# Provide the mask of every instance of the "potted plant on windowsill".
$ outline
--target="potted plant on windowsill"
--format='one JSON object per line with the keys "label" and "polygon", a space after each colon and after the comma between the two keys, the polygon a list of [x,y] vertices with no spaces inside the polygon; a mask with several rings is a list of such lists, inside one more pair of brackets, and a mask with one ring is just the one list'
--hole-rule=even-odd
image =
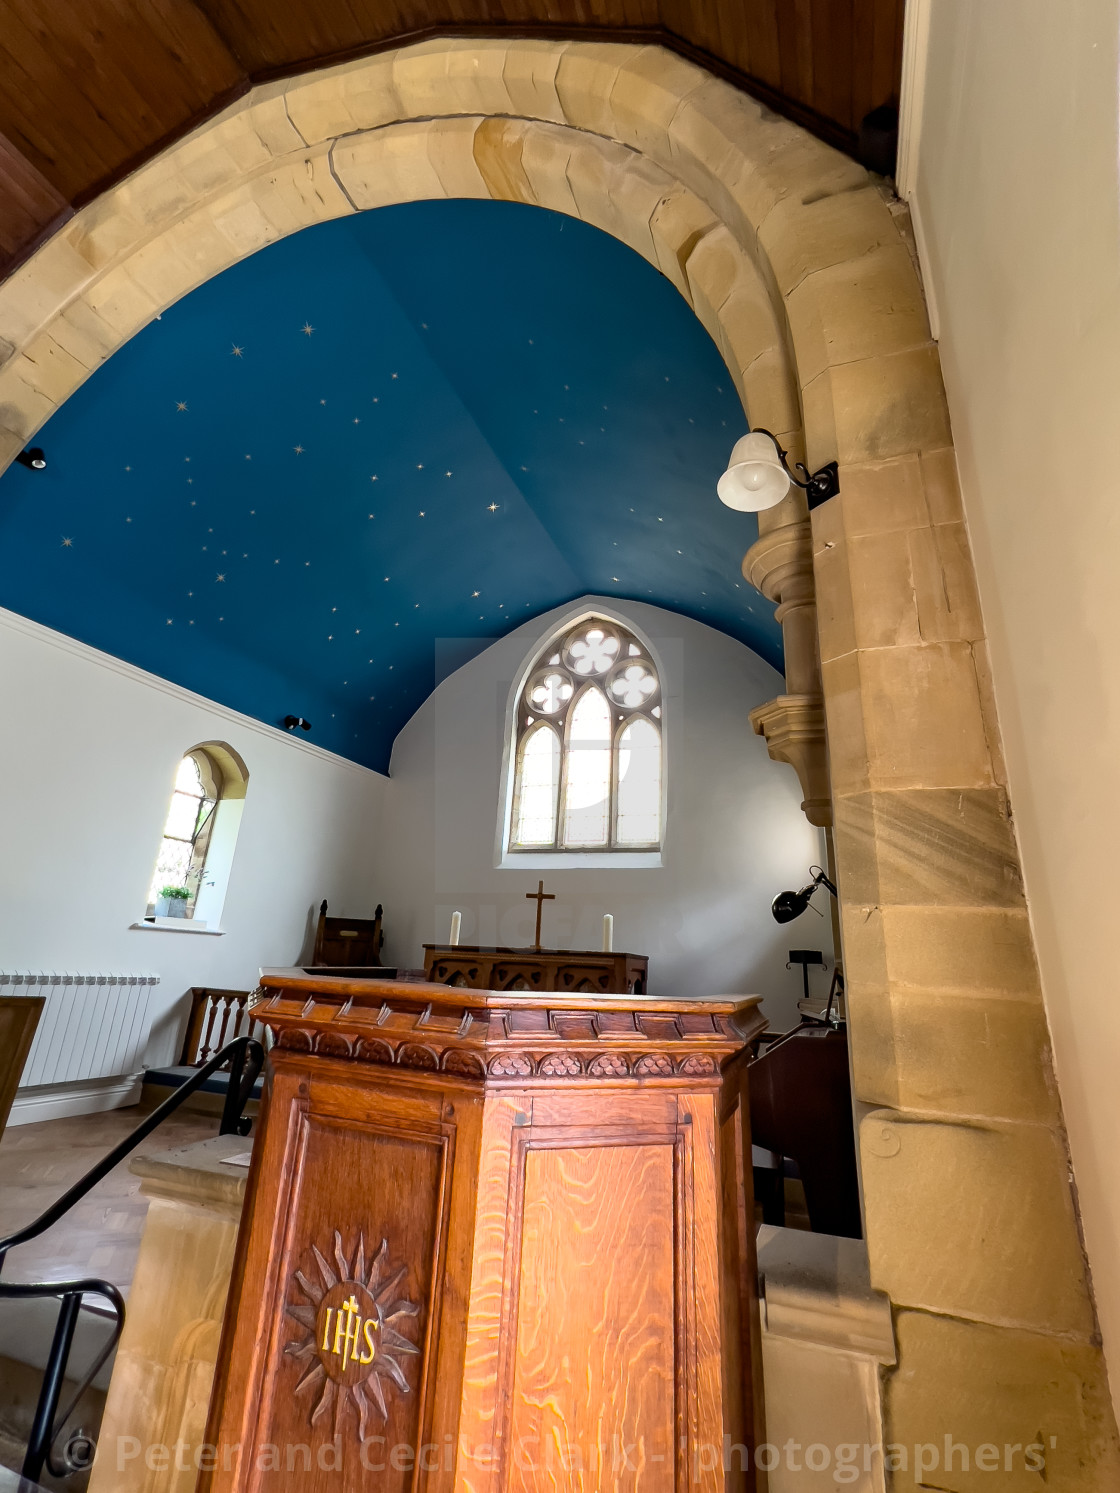
{"label": "potted plant on windowsill", "polygon": [[161,888],[155,907],[155,916],[181,918],[185,919],[188,915],[188,905],[191,895],[189,888],[175,885],[169,885]]}

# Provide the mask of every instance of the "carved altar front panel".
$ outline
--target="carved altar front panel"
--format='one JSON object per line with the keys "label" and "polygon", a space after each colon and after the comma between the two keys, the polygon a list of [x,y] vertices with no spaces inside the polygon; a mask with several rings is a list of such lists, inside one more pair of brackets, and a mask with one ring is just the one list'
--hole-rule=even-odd
{"label": "carved altar front panel", "polygon": [[438,944],[424,946],[426,979],[459,987],[497,991],[552,992],[595,995],[644,993],[648,985],[648,960],[645,956],[618,952],[520,949]]}

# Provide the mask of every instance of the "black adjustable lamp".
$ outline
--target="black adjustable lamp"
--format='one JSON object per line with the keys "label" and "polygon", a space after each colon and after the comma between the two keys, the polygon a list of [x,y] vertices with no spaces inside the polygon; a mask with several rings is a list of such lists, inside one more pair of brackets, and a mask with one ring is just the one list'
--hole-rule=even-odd
{"label": "black adjustable lamp", "polygon": [[817,888],[823,884],[833,896],[838,896],[836,887],[820,866],[810,866],[812,881],[798,891],[783,891],[776,896],[772,904],[772,914],[776,922],[782,924],[792,921],[806,911]]}

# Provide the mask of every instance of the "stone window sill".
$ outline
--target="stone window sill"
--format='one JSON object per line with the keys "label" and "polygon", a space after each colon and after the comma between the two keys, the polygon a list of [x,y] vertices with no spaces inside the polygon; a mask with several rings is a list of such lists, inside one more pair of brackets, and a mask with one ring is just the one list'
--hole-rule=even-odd
{"label": "stone window sill", "polygon": [[663,863],[661,851],[607,851],[589,852],[569,851],[515,852],[506,850],[499,862],[498,869],[540,870],[585,869],[613,870],[626,869],[660,868]]}
{"label": "stone window sill", "polygon": [[197,923],[192,920],[185,919],[156,917],[135,922],[130,925],[131,929],[140,930],[174,932],[206,936],[223,936],[224,930],[207,926],[203,923]]}

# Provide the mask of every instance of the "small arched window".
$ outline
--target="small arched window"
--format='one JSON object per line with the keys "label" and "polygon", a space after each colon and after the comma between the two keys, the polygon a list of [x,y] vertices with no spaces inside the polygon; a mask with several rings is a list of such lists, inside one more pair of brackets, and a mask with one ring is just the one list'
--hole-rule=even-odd
{"label": "small arched window", "polygon": [[510,852],[571,851],[659,851],[662,837],[662,711],[660,681],[649,652],[634,634],[618,623],[594,616],[552,638],[533,663],[515,704],[514,777],[508,843]]}
{"label": "small arched window", "polygon": [[220,918],[249,775],[240,756],[224,743],[209,742],[190,749],[179,763],[148,896],[147,917],[172,917],[212,926]]}

